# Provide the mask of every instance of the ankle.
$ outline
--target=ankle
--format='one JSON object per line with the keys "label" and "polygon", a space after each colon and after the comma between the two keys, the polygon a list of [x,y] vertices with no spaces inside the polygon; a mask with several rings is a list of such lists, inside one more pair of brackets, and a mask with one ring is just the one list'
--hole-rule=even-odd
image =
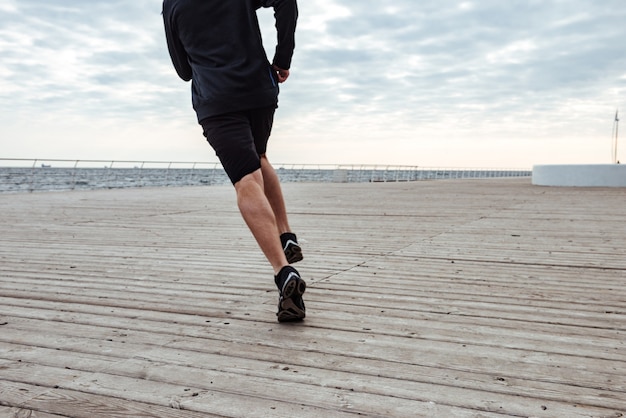
{"label": "ankle", "polygon": [[277,267],[273,267],[275,277],[279,276],[284,268],[289,266],[288,264]]}

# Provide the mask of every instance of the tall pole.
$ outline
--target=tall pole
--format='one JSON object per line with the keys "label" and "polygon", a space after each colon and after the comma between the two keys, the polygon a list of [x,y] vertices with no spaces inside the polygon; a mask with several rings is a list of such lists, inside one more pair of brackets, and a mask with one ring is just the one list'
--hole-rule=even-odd
{"label": "tall pole", "polygon": [[617,158],[617,140],[619,132],[619,119],[617,116],[617,109],[615,112],[615,163],[617,163],[619,162]]}
{"label": "tall pole", "polygon": [[612,138],[612,157],[613,163],[617,163],[619,161],[617,160],[618,154],[618,131],[619,123],[618,110],[616,110],[615,118],[613,127]]}

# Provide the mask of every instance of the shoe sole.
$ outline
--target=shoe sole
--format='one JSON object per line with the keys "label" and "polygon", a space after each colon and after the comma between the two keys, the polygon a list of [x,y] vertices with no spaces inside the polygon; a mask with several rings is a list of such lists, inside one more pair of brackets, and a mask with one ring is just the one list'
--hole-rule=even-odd
{"label": "shoe sole", "polygon": [[305,310],[300,308],[294,303],[293,298],[302,296],[306,290],[306,282],[298,277],[291,280],[284,286],[281,299],[279,305],[279,311],[277,315],[279,322],[290,322],[299,321],[305,318],[306,314]]}
{"label": "shoe sole", "polygon": [[297,246],[289,246],[285,251],[285,255],[289,264],[292,264],[301,261],[303,258],[301,247]]}

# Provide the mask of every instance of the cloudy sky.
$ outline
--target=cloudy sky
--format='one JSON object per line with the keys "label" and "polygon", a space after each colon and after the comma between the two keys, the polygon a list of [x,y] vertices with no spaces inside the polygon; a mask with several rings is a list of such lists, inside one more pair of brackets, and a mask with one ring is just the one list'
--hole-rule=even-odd
{"label": "cloudy sky", "polygon": [[[611,136],[616,109],[626,113],[626,5],[623,0],[396,0],[387,2],[370,0],[299,0],[300,16],[291,78],[282,88],[275,129],[268,153],[275,163],[350,164],[387,164],[456,167],[527,167],[542,163],[611,163]],[[0,157],[122,160],[217,161],[203,137],[190,104],[190,86],[177,78],[166,50],[159,0],[0,0]],[[267,51],[274,49],[273,16],[270,10],[261,10],[260,15]],[[620,142],[620,158],[626,161],[626,139]]]}

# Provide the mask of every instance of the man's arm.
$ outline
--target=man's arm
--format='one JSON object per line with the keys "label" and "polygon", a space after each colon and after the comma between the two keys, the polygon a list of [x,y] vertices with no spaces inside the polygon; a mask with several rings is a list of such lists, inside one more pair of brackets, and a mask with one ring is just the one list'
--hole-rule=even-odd
{"label": "man's arm", "polygon": [[181,41],[178,35],[176,24],[173,18],[171,11],[166,11],[164,8],[163,15],[168,50],[173,64],[180,78],[186,81],[190,81],[192,77],[192,71],[187,54]]}
{"label": "man's arm", "polygon": [[280,70],[288,76],[288,71],[290,67],[293,54],[295,47],[295,32],[298,15],[297,0],[261,0],[262,7],[273,7],[276,21],[277,37],[277,44],[274,58],[272,63],[274,68],[279,74],[279,80],[281,75]]}

